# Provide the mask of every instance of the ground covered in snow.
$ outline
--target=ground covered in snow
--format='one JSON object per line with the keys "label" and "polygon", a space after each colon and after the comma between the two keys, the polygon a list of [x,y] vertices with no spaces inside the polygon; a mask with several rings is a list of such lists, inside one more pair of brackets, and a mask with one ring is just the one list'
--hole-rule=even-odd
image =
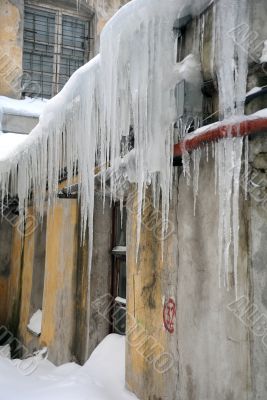
{"label": "ground covered in snow", "polygon": [[106,337],[93,353],[87,363],[82,367],[74,363],[65,364],[59,367],[55,366],[47,360],[43,360],[38,364],[38,368],[31,374],[26,376],[22,374],[21,369],[13,362],[7,358],[0,356],[0,400],[90,400],[133,400],[138,398],[125,389],[125,337],[113,334]]}

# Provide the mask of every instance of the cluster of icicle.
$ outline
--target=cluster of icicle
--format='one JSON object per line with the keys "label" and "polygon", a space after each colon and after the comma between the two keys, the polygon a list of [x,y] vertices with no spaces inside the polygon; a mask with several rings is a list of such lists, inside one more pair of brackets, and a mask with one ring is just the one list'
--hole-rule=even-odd
{"label": "cluster of icicle", "polygon": [[[30,135],[28,139],[8,161],[0,162],[0,178],[2,198],[9,193],[18,195],[22,214],[32,194],[37,213],[42,217],[46,198],[51,205],[57,195],[60,172],[67,171],[69,184],[77,174],[84,232],[89,225],[90,255],[92,251],[95,165],[100,165],[104,191],[105,172],[108,166],[114,167],[121,158],[121,141],[129,136],[130,126],[134,129],[135,145],[134,157],[135,175],[138,191],[138,209],[137,249],[140,241],[141,213],[145,190],[148,184],[152,185],[155,207],[161,204],[163,233],[167,228],[172,182],[173,127],[176,118],[176,109],[174,89],[179,77],[174,48],[176,39],[173,31],[174,21],[191,7],[191,11],[208,2],[205,0],[133,0],[118,11],[105,27],[101,35],[100,54],[75,73],[60,93],[48,103],[38,125]],[[241,113],[246,89],[246,54],[227,33],[238,24],[238,17],[244,21],[247,15],[247,1],[220,0],[216,4],[217,16],[216,20],[217,40],[217,64],[220,93],[220,111],[223,118]],[[235,276],[237,270],[238,224],[238,185],[242,148],[242,139],[226,140],[216,144],[216,158],[220,207],[219,245],[220,271],[225,271],[224,280],[227,286],[229,248],[233,232],[235,255]],[[201,153],[198,149],[193,156],[196,174],[194,181],[195,197],[198,190],[198,176]],[[122,198],[123,194],[114,175],[110,174],[111,193]]]}
{"label": "cluster of icicle", "polygon": [[[220,109],[221,117],[227,118],[244,114],[244,106],[247,88],[248,48],[245,48],[246,44],[240,46],[236,28],[242,23],[249,25],[249,4],[248,0],[231,1],[231,0],[218,1],[217,21],[220,43],[217,39],[217,64],[219,88]],[[238,262],[239,226],[239,199],[240,177],[243,143],[241,136],[234,139],[230,138],[216,143],[216,150],[215,159],[217,171],[219,202],[219,263],[220,271],[224,271],[223,281],[225,286],[229,288],[229,273],[230,246],[233,242],[233,266],[236,295],[238,297],[238,270],[237,266]],[[227,23],[224,16],[227,15]]]}
{"label": "cluster of icicle", "polygon": [[[139,242],[141,222],[141,212],[144,193],[147,184],[153,184],[154,205],[161,204],[163,219],[162,231],[167,230],[167,225],[172,183],[173,126],[176,115],[174,88],[179,78],[175,58],[175,35],[173,30],[174,22],[183,10],[185,5],[193,5],[194,0],[133,0],[118,11],[105,27],[101,35],[100,54],[83,67],[76,71],[60,93],[48,102],[37,126],[13,156],[7,161],[0,162],[0,177],[2,198],[9,194],[18,194],[20,208],[22,215],[32,195],[37,214],[42,218],[46,198],[49,205],[53,204],[58,190],[58,182],[62,171],[67,172],[69,185],[79,170],[78,176],[83,232],[89,225],[90,251],[92,255],[92,236],[94,201],[94,169],[97,164],[101,166],[103,183],[107,166],[114,166],[121,155],[121,140],[129,136],[130,126],[134,129],[135,145],[135,171],[138,190],[138,205],[139,209],[137,247]],[[115,178],[111,175],[111,190],[115,198],[117,190],[122,195]]]}
{"label": "cluster of icicle", "polygon": [[[228,120],[230,125],[234,124],[238,127],[244,113],[244,105],[246,96],[248,59],[248,50],[245,43],[239,44],[238,31],[237,27],[241,24],[249,24],[249,4],[247,0],[219,0],[215,5],[215,21],[216,25],[215,44],[216,64],[219,92],[219,118]],[[231,138],[231,126],[229,126],[229,138],[213,143],[213,155],[215,159],[215,181],[216,191],[219,198],[218,250],[219,278],[220,287],[230,288],[229,275],[233,272],[236,296],[238,296],[238,256],[239,234],[239,199],[240,177],[243,148],[243,137]],[[198,192],[199,165],[201,158],[201,149],[197,148],[191,156],[193,163],[193,176],[194,206],[196,206],[196,199]],[[185,175],[190,178],[190,156],[186,152],[183,157]],[[233,269],[230,271],[231,249],[233,249]],[[247,158],[248,144],[246,139],[246,153],[245,162],[248,162]]]}

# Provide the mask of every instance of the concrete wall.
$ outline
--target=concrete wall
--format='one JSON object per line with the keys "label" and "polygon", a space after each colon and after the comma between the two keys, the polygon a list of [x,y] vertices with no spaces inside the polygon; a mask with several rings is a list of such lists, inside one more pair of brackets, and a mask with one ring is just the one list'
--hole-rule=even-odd
{"label": "concrete wall", "polygon": [[78,205],[76,200],[68,200],[62,199],[58,200],[54,210],[49,211],[47,222],[47,231],[45,269],[45,275],[43,301],[43,308],[42,331],[40,339],[40,344],[49,347],[49,359],[56,364],[60,364],[71,360],[73,353],[73,343],[75,332],[76,276],[78,243]]}
{"label": "concrete wall", "polygon": [[256,399],[259,400],[265,399],[267,395],[267,385],[265,377],[265,373],[267,366],[267,342],[265,337],[266,333],[267,319],[267,271],[266,267],[267,253],[266,243],[267,237],[267,148],[266,135],[260,135],[250,141],[250,155],[251,177],[251,183],[249,187],[250,199],[250,205],[248,217],[249,228],[250,274],[250,302],[251,306],[249,314],[255,313],[254,317],[247,316],[247,319],[251,320],[250,325],[252,329],[251,342],[252,385],[252,393],[250,400]]}
{"label": "concrete wall", "polygon": [[[170,213],[171,218],[174,222],[173,226],[176,232],[170,235],[169,240],[165,242],[164,256],[162,257],[160,234],[161,230],[160,222],[160,214],[155,213],[152,205],[151,194],[147,193],[144,213],[142,217],[141,237],[138,260],[136,262],[136,225],[137,205],[136,196],[129,195],[127,207],[127,311],[126,366],[126,379],[127,387],[136,394],[142,400],[148,400],[173,399],[177,390],[178,379],[177,338],[176,334],[171,335],[164,329],[163,316],[163,308],[166,300],[172,299],[177,303],[178,244],[177,239],[177,211],[173,208]],[[172,368],[162,373],[158,372],[162,363],[171,361]],[[169,350],[176,356],[169,361],[169,356],[165,361],[165,355]],[[177,191],[174,196],[177,200]],[[177,332],[177,326],[174,331]]]}
{"label": "concrete wall", "polygon": [[[85,246],[79,247],[79,212],[76,201],[69,209],[70,203],[64,201],[56,209],[53,217],[49,217],[48,222],[22,240],[18,230],[5,222],[0,225],[1,242],[0,255],[0,322],[6,325],[13,333],[17,334],[31,352],[45,343],[50,347],[51,360],[60,363],[75,358],[81,363],[85,361],[99,342],[109,333],[110,326],[95,313],[89,311],[89,305],[99,294],[109,293],[111,286],[111,260],[112,210],[106,204],[105,215],[102,214],[102,202],[96,202],[94,249],[90,286],[88,267],[88,250]],[[20,79],[22,75],[23,29],[24,0],[0,0],[0,95],[20,98]],[[99,36],[103,27],[108,20],[126,0],[114,0],[104,1],[100,0],[80,1],[79,11],[76,0],[39,1],[29,0],[28,4],[40,5],[44,4],[67,9],[92,19],[94,43],[93,53],[97,54],[99,46]],[[34,337],[27,329],[30,318],[36,309],[41,306],[39,293],[42,292],[42,278],[44,266],[46,271],[44,290],[43,319],[43,332],[41,338]],[[71,221],[72,230],[66,230],[65,225]],[[47,242],[44,240],[47,228],[49,233]]]}
{"label": "concrete wall", "polygon": [[11,260],[12,238],[12,226],[5,219],[0,222],[0,326],[6,323],[7,315],[8,288],[8,282],[11,272]]}
{"label": "concrete wall", "polygon": [[27,219],[25,232],[29,232],[24,236],[23,250],[21,264],[21,284],[20,307],[18,329],[17,335],[30,352],[36,351],[39,347],[39,338],[31,333],[27,328],[28,325],[32,316],[38,309],[42,309],[44,283],[45,261],[46,239],[46,218],[44,218],[44,224],[36,223],[35,229],[30,229],[30,225],[32,222],[32,218],[35,218],[32,208],[29,209],[29,216],[33,217]]}
{"label": "concrete wall", "polygon": [[[19,219],[15,215],[12,226],[7,220],[3,220],[0,229],[0,324],[6,326],[21,342],[26,347],[28,352],[32,352],[44,346],[48,347],[50,360],[57,364],[73,360],[83,364],[98,344],[110,331],[110,324],[98,314],[96,310],[91,308],[90,304],[103,295],[111,292],[112,259],[111,255],[112,237],[112,210],[107,199],[104,211],[102,200],[96,194],[94,224],[95,228],[93,241],[94,245],[91,272],[89,270],[88,241],[81,245],[79,205],[76,199],[59,199],[53,211],[49,211],[47,218],[40,225],[31,207],[28,212],[25,230],[26,234],[23,239],[20,233],[21,226]],[[31,316],[39,309],[43,309],[42,332],[40,337],[36,336],[27,329]]]}
{"label": "concrete wall", "polygon": [[20,311],[21,287],[21,280],[23,248],[23,239],[21,233],[22,224],[19,218],[14,214],[9,211],[1,221],[0,226],[0,272],[0,323],[16,334],[18,327]]}
{"label": "concrete wall", "polygon": [[[267,361],[267,351],[262,339],[267,332],[266,320],[261,321],[261,331],[258,326],[254,335],[246,319],[241,319],[232,304],[236,301],[235,296],[232,269],[229,276],[231,287],[229,291],[219,287],[217,255],[218,243],[218,199],[214,192],[214,161],[210,158],[209,163],[202,161],[200,169],[199,192],[195,217],[193,210],[193,193],[180,171],[179,183],[174,192],[170,216],[173,232],[165,242],[164,256],[162,261],[160,245],[146,223],[142,227],[139,257],[136,263],[136,251],[133,238],[136,233],[136,215],[129,213],[127,260],[128,264],[127,289],[128,313],[128,335],[126,355],[126,377],[127,385],[142,400],[201,400],[214,399],[223,400],[254,399],[261,400],[266,399],[267,391],[265,376]],[[249,201],[245,202],[242,194],[240,198],[240,227],[238,273],[239,296],[259,308],[260,315],[266,315],[266,262],[267,202],[266,147],[262,137],[250,146],[252,168],[260,170],[260,174],[257,178],[261,183],[261,194],[250,193]],[[173,332],[169,332],[163,323],[164,307],[169,298],[176,304],[176,314]],[[165,373],[159,373],[155,360],[162,349],[173,358],[173,364]],[[149,221],[147,208],[142,221]],[[132,203],[128,210],[136,209]],[[152,340],[158,347],[153,349]]]}
{"label": "concrete wall", "polygon": [[249,30],[247,30],[247,34],[249,38],[250,43],[249,56],[249,60],[251,64],[258,62],[262,54],[263,46],[264,48],[264,43],[267,39],[267,29],[266,25],[264,21],[266,16],[267,8],[265,0],[254,0],[256,1],[250,2],[251,6],[251,26]]}
{"label": "concrete wall", "polygon": [[[226,306],[235,301],[232,271],[228,279],[232,282],[230,291],[219,289],[218,253],[218,199],[214,194],[214,164],[211,160],[208,165],[202,161],[199,185],[200,189],[195,218],[193,214],[193,197],[192,188],[187,187],[185,180],[181,177],[179,183],[178,216],[178,250],[179,254],[177,290],[177,340],[179,360],[179,370],[178,393],[174,393],[173,399],[195,400],[214,399],[245,399],[250,389],[250,381],[249,377],[250,361],[249,332]],[[241,198],[240,205],[241,218],[240,223],[239,274],[238,278],[239,294],[248,295],[249,286],[247,265],[248,249],[246,230],[246,219],[242,218],[244,214],[244,206]]]}
{"label": "concrete wall", "polygon": [[102,199],[97,195],[95,197],[94,224],[93,251],[92,260],[91,271],[89,271],[89,261],[88,246],[86,245],[80,250],[77,273],[78,274],[77,295],[76,337],[75,342],[75,356],[78,362],[82,364],[87,361],[92,352],[110,331],[110,325],[108,321],[102,317],[92,305],[98,298],[111,292],[111,284],[112,262],[111,252],[112,248],[112,210],[109,205],[109,199],[106,199],[104,211]]}

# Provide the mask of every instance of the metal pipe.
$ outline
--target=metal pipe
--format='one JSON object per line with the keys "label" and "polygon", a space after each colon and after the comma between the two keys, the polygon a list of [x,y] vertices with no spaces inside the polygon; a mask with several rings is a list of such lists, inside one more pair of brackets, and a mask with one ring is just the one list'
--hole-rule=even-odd
{"label": "metal pipe", "polygon": [[226,122],[217,123],[209,125],[205,128],[199,128],[199,135],[197,130],[193,133],[189,135],[188,139],[184,139],[184,140],[174,145],[174,165],[179,165],[179,159],[185,151],[190,152],[204,144],[207,143],[229,137],[233,137],[253,135],[258,133],[265,132],[267,133],[267,117],[261,117],[253,116],[252,118],[248,117],[244,117],[244,120],[239,123],[237,122]]}

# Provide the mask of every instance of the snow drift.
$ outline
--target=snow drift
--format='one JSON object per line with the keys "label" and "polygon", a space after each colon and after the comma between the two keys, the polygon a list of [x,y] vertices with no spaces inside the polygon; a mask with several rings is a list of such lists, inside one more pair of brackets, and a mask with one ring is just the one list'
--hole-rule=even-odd
{"label": "snow drift", "polygon": [[113,334],[106,337],[102,343],[98,346],[84,366],[80,366],[74,363],[70,363],[57,367],[47,360],[40,361],[37,368],[31,375],[25,376],[21,374],[15,363],[7,358],[0,356],[0,400],[74,400],[133,400],[138,398],[125,389],[125,337]]}

